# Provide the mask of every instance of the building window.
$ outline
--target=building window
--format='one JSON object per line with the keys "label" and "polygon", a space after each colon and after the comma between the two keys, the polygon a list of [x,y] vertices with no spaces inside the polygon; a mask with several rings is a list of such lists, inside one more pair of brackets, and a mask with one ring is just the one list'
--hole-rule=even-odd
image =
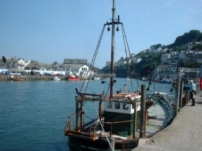
{"label": "building window", "polygon": [[115,102],[115,109],[120,109],[120,103],[119,102]]}
{"label": "building window", "polygon": [[107,108],[112,108],[112,102],[108,102],[108,104]]}
{"label": "building window", "polygon": [[129,104],[125,103],[123,103],[123,108],[124,110],[128,110],[129,108]]}

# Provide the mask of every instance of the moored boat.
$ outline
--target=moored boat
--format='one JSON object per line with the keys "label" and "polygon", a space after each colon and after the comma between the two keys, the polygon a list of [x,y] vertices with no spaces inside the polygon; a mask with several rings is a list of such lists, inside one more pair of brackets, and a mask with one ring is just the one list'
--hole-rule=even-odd
{"label": "moored boat", "polygon": [[[101,151],[108,150],[114,150],[118,151],[125,150],[130,151],[139,145],[139,138],[135,135],[139,125],[139,119],[140,111],[144,111],[145,114],[147,109],[149,109],[155,103],[151,99],[147,101],[143,106],[146,104],[146,109],[141,110],[141,102],[142,94],[137,91],[135,92],[132,85],[132,92],[126,91],[126,84],[124,84],[124,90],[121,90],[120,87],[116,87],[116,83],[114,69],[115,29],[115,25],[122,27],[123,38],[125,43],[127,43],[125,31],[122,22],[120,22],[120,18],[115,19],[115,0],[113,0],[112,9],[112,17],[111,22],[107,22],[104,26],[101,35],[103,35],[104,29],[107,26],[109,32],[109,25],[112,29],[111,46],[111,54],[110,69],[110,73],[102,76],[106,78],[111,80],[109,81],[102,81],[101,84],[105,84],[109,86],[99,93],[93,93],[95,92],[88,93],[88,83],[85,83],[85,89],[83,83],[80,89],[76,89],[75,104],[75,113],[68,116],[68,120],[65,126],[64,133],[68,138],[68,144],[71,151],[82,150],[80,151],[87,150]],[[95,114],[90,113],[90,116],[95,116],[95,118],[90,118],[86,111],[84,105],[90,103],[91,103],[95,110]],[[161,93],[156,93],[157,97],[161,100]],[[100,37],[97,48],[98,49],[101,42],[102,37]],[[125,50],[129,51],[129,47],[125,45]],[[96,49],[94,56],[96,59],[97,52],[98,50]],[[76,122],[72,128],[72,121]],[[118,91],[114,92],[115,87]],[[94,64],[90,65],[90,66],[94,67]],[[96,104],[99,108],[97,110]],[[87,82],[91,82],[88,79]]]}
{"label": "moored boat", "polygon": [[60,81],[62,79],[58,77],[59,76],[54,76],[54,81]]}
{"label": "moored boat", "polygon": [[164,78],[159,82],[164,83],[173,83],[173,80],[171,79]]}
{"label": "moored boat", "polygon": [[80,80],[80,78],[73,75],[68,75],[67,78],[69,81],[76,81]]}
{"label": "moored boat", "polygon": [[99,77],[93,77],[93,80],[101,80],[101,78]]}
{"label": "moored boat", "polygon": [[79,77],[72,73],[74,72],[71,71],[71,67],[69,70],[69,73],[67,77],[67,80],[72,81],[76,81],[80,80],[80,77]]}
{"label": "moored boat", "polygon": [[146,81],[148,80],[144,77],[142,77],[142,81]]}
{"label": "moored boat", "polygon": [[128,77],[127,76],[126,81],[130,81],[132,80]]}
{"label": "moored boat", "polygon": [[11,81],[23,81],[23,79],[18,77],[12,76],[10,78]]}

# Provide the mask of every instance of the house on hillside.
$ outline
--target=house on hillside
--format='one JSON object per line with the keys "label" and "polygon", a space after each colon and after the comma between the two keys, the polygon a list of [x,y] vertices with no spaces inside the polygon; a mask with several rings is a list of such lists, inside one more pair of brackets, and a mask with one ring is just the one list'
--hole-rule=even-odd
{"label": "house on hillside", "polygon": [[38,70],[42,67],[38,64],[40,63],[36,61],[31,61],[25,68],[25,70]]}
{"label": "house on hillside", "polygon": [[24,70],[24,67],[30,63],[30,61],[29,60],[25,60],[20,58],[13,57],[15,58],[11,57],[8,57],[2,56],[2,59],[5,64],[6,64],[6,68],[11,69],[19,69]]}
{"label": "house on hillside", "polygon": [[111,65],[111,62],[109,61],[107,61],[105,67],[106,65],[106,67]]}
{"label": "house on hillside", "polygon": [[3,75],[7,73],[7,66],[5,62],[1,59],[0,60],[0,75],[2,75],[3,73]]}
{"label": "house on hillside", "polygon": [[141,58],[136,56],[132,56],[131,60],[132,60],[133,63],[139,63],[142,59]]}
{"label": "house on hillside", "polygon": [[55,61],[55,62],[52,63],[51,66],[54,71],[61,70],[60,67],[59,63]]}
{"label": "house on hillside", "polygon": [[171,55],[170,53],[165,53],[161,55],[161,63],[163,64],[168,63]]}
{"label": "house on hillside", "polygon": [[[114,66],[121,66],[127,64],[127,59],[122,59],[120,60],[116,62],[115,62]],[[131,63],[131,59],[128,59],[128,63]]]}

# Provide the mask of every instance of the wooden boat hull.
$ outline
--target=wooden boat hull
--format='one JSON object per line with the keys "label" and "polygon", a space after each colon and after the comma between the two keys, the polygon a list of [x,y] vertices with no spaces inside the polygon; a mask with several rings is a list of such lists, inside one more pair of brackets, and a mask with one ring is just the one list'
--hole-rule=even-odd
{"label": "wooden boat hull", "polygon": [[[97,151],[104,151],[109,150],[110,147],[109,142],[111,142],[111,138],[113,138],[114,142],[114,150],[119,151],[120,150],[130,151],[136,147],[138,146],[139,138],[132,138],[134,126],[133,125],[134,114],[125,114],[109,112],[105,111],[104,117],[106,122],[112,122],[121,121],[128,120],[129,122],[124,123],[120,122],[119,124],[117,123],[113,125],[113,131],[111,128],[110,124],[106,124],[106,123],[103,125],[106,132],[112,131],[112,137],[109,136],[109,133],[100,135],[100,133],[98,133],[95,137],[88,133],[89,129],[83,130],[85,131],[81,132],[73,130],[66,130],[65,133],[69,138],[69,140],[68,144],[71,151],[79,150],[84,151],[92,151],[90,150]],[[138,119],[137,126],[138,128],[139,122],[140,124],[139,118]],[[138,112],[138,117],[140,117],[140,112]],[[107,134],[108,139],[107,141],[106,136]],[[115,120],[111,121],[111,119]]]}
{"label": "wooden boat hull", "polygon": [[9,80],[14,81],[22,81],[22,79],[16,78],[12,78]]}
{"label": "wooden boat hull", "polygon": [[[107,142],[106,138],[101,138],[97,140],[94,140],[88,139],[82,136],[78,137],[79,136],[69,136],[69,140],[68,144],[71,151],[79,150],[84,151],[104,151],[109,150],[110,147],[108,141]],[[138,146],[139,139],[135,139],[119,140],[117,137],[115,140],[114,149],[117,151],[121,150],[130,151],[136,147]],[[110,142],[110,139],[109,140]]]}

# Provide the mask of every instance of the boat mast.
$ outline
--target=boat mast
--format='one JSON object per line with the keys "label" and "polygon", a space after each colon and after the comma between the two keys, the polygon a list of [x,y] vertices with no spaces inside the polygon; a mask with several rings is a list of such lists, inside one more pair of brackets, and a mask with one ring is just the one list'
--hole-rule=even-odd
{"label": "boat mast", "polygon": [[[115,17],[115,0],[113,0],[112,9],[112,31],[111,35],[112,33],[111,40],[111,66],[110,73],[113,74],[114,74],[114,53],[115,39],[115,19],[114,21]],[[112,98],[113,94],[113,83],[114,79],[112,76],[110,79],[110,98]]]}

